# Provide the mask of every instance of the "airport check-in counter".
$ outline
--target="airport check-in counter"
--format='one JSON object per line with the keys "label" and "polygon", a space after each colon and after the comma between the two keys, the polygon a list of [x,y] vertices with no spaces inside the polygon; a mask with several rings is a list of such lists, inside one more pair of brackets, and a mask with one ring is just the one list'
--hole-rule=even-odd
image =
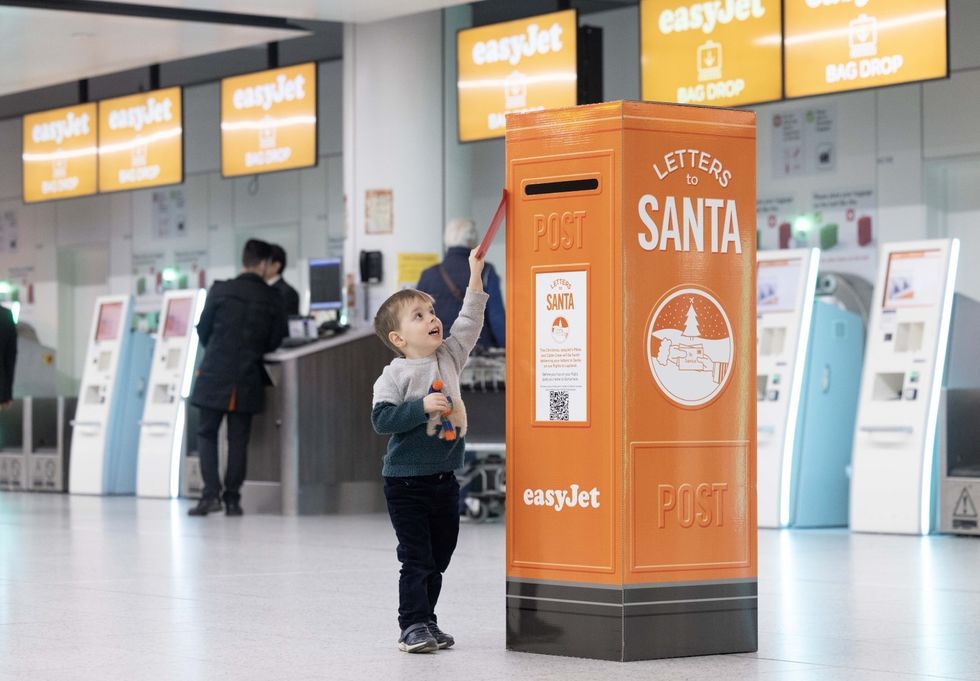
{"label": "airport check-in counter", "polygon": [[266,393],[265,411],[253,420],[249,454],[247,478],[242,491],[242,503],[246,512],[292,515],[377,512],[385,509],[381,469],[388,438],[375,433],[371,424],[370,412],[374,382],[392,358],[391,352],[378,340],[371,327],[359,327],[337,336],[294,348],[282,349],[266,356],[267,367],[274,384]]}
{"label": "airport check-in counter", "polygon": [[[853,531],[917,534],[926,534],[938,527],[940,476],[941,407],[943,388],[947,389],[949,415],[960,402],[954,390],[980,388],[980,363],[975,355],[980,324],[980,303],[954,292],[959,250],[958,239],[889,243],[882,250],[869,329],[853,452],[850,524]],[[948,444],[955,446],[959,439],[952,431]],[[958,498],[964,487],[949,489]],[[952,427],[960,420],[947,419]]]}

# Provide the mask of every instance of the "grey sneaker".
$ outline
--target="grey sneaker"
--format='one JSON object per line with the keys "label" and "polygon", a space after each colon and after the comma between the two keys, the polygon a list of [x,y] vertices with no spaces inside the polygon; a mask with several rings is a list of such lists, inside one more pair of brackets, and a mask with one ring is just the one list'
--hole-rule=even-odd
{"label": "grey sneaker", "polygon": [[428,630],[436,641],[439,649],[443,649],[448,648],[454,645],[455,641],[453,636],[441,630],[434,621],[430,621],[427,626]]}
{"label": "grey sneaker", "polygon": [[440,646],[430,631],[426,623],[417,623],[410,626],[403,631],[398,642],[399,649],[404,652],[413,653],[424,653],[437,651]]}

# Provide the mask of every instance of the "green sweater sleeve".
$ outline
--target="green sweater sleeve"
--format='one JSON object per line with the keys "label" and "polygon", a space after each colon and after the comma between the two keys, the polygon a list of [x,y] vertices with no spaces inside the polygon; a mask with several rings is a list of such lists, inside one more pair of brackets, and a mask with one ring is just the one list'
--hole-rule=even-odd
{"label": "green sweater sleeve", "polygon": [[397,405],[387,402],[377,402],[372,409],[372,424],[376,432],[380,434],[393,434],[404,433],[426,423],[427,417],[424,411],[423,400],[419,399]]}

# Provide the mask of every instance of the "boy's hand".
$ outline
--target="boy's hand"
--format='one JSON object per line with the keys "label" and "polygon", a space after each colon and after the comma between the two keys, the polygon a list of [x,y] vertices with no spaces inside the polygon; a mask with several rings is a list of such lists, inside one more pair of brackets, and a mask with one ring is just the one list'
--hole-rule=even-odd
{"label": "boy's hand", "polygon": [[469,289],[479,292],[483,291],[482,273],[484,266],[484,258],[477,257],[478,247],[471,250],[469,255],[470,279],[468,285]]}
{"label": "boy's hand", "polygon": [[423,406],[426,414],[441,414],[449,410],[449,403],[445,395],[440,392],[433,392],[423,398]]}

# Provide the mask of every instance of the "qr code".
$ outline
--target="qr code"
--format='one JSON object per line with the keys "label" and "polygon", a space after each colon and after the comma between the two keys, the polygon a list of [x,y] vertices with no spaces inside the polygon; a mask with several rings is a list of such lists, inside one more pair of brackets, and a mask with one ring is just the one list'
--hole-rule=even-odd
{"label": "qr code", "polygon": [[556,421],[569,421],[569,391],[549,391],[549,420]]}

